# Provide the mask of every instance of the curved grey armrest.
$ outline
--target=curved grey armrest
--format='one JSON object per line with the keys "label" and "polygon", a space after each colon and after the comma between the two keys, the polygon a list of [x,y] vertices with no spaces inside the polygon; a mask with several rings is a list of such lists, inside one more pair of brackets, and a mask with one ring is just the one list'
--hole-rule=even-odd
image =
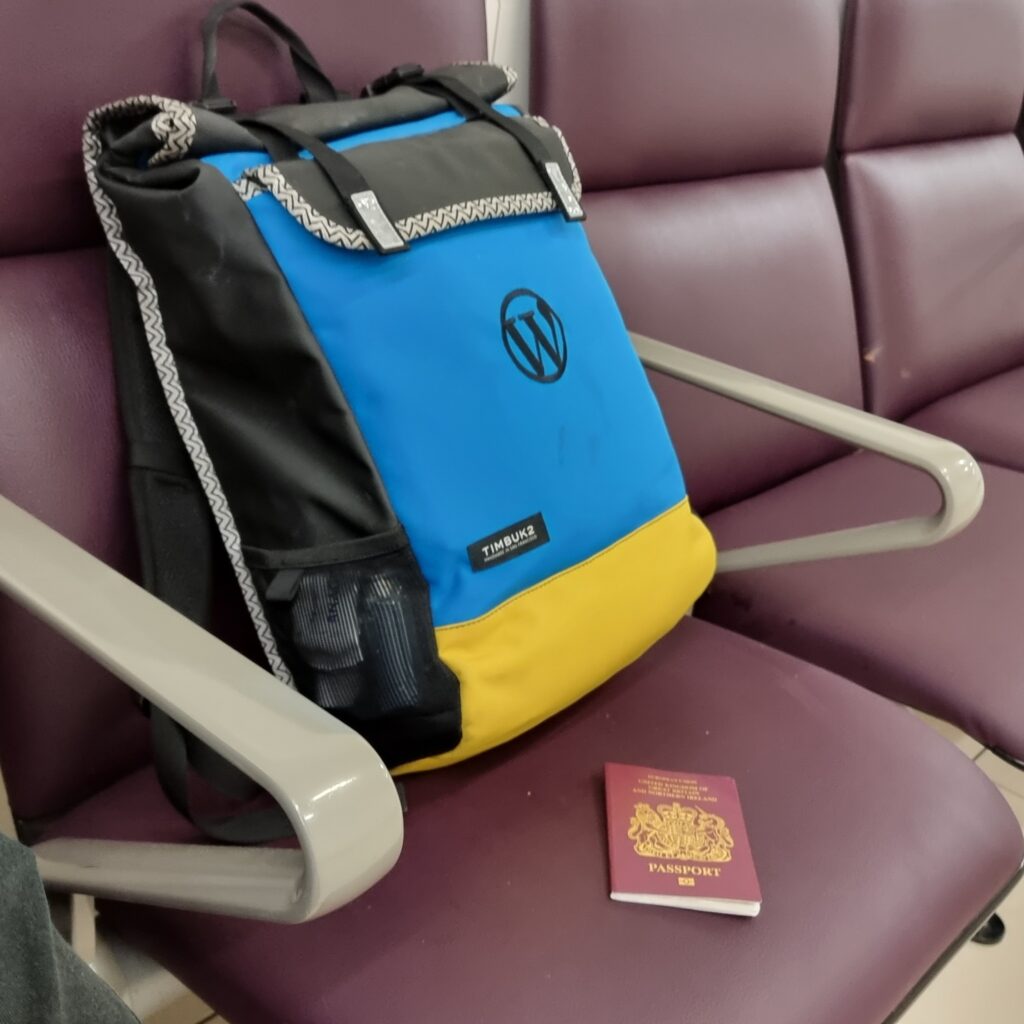
{"label": "curved grey armrest", "polygon": [[361,737],[274,677],[6,499],[0,498],[0,588],[40,617],[266,788],[286,812],[298,836],[299,850],[58,839],[35,846],[40,872],[49,886],[104,897],[295,923],[329,912],[364,892],[393,867],[402,846],[403,815],[392,779],[376,753]]}
{"label": "curved grey armrest", "polygon": [[943,499],[939,513],[746,547],[718,554],[719,573],[926,546],[951,537],[971,522],[983,504],[984,488],[981,470],[971,455],[959,445],[883,418],[634,333],[630,337],[643,363],[649,368],[787,420],[807,426],[928,473],[937,484]]}

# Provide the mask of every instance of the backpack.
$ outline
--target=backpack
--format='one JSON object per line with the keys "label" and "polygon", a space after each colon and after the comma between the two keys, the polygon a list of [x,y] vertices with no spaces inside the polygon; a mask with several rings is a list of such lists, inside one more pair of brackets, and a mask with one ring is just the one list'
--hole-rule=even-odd
{"label": "backpack", "polygon": [[[358,99],[337,92],[299,37],[259,4],[228,2],[215,6],[204,23],[204,79],[198,104],[146,95],[92,111],[83,132],[86,175],[118,271],[111,288],[113,337],[146,586],[180,611],[205,623],[218,534],[272,673],[363,735],[396,773],[444,766],[507,742],[577,700],[638,657],[688,611],[714,573],[713,540],[690,508],[680,467],[654,395],[584,232],[579,174],[559,129],[497,101],[515,84],[513,71],[490,64],[454,64],[431,72],[404,64],[372,83]],[[240,5],[288,43],[305,101],[242,117],[218,91],[215,40],[219,19]],[[162,720],[155,734],[161,778],[183,808],[183,759],[197,760],[199,746]]]}

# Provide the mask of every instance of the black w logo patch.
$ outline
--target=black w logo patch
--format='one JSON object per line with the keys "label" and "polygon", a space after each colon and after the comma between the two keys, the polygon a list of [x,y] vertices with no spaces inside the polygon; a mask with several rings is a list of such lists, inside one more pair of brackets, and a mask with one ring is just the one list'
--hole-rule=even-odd
{"label": "black w logo patch", "polygon": [[550,305],[540,296],[528,289],[516,289],[504,297],[501,309],[502,332],[505,349],[517,368],[530,379],[542,383],[550,383],[558,380],[566,370],[567,350],[564,327],[561,320]]}

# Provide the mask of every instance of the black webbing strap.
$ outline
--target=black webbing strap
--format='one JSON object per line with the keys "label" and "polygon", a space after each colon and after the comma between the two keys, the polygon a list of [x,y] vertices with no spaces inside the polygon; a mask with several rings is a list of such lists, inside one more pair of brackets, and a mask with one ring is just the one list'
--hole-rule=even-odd
{"label": "black webbing strap", "polygon": [[243,10],[259,20],[288,46],[296,74],[303,88],[302,98],[303,102],[321,102],[347,98],[347,94],[336,90],[303,40],[276,15],[260,4],[251,0],[223,0],[211,7],[202,24],[203,61],[200,105],[213,110],[233,110],[235,105],[221,94],[216,68],[217,62],[217,35],[220,24],[226,14],[237,9]]}
{"label": "black webbing strap", "polygon": [[[211,513],[170,413],[149,352],[133,287],[119,263],[111,256],[108,277],[110,319],[121,416],[128,444],[130,486],[144,587],[161,600],[202,627],[209,623],[215,534]],[[193,814],[189,806],[188,769],[190,764],[212,787],[238,800],[250,800],[261,789],[228,761],[185,731],[160,709],[149,706],[154,763],[160,783],[172,805],[212,838],[251,843],[291,834],[291,828],[279,809],[273,830],[264,811],[243,814],[228,822],[204,819]]]}
{"label": "black webbing strap", "polygon": [[[445,100],[458,112],[468,118],[482,119],[508,133],[519,143],[554,196],[566,220],[581,220],[585,218],[583,209],[568,183],[557,159],[544,142],[525,127],[521,118],[511,117],[498,111],[484,98],[456,77],[443,74],[416,74],[407,72],[394,80],[393,84],[404,84]],[[374,94],[381,91],[375,82],[368,90]]]}
{"label": "black webbing strap", "polygon": [[[329,180],[333,188],[379,253],[388,254],[405,250],[409,247],[399,234],[384,210],[376,194],[357,167],[342,153],[333,149],[317,137],[267,118],[252,117],[239,119],[240,123],[258,135],[270,133],[286,140],[298,150],[305,149]],[[274,160],[281,160],[280,151],[270,140],[263,142]]]}
{"label": "black webbing strap", "polygon": [[[228,843],[255,844],[292,835],[293,830],[284,812],[277,805],[224,817],[196,814],[189,801],[189,767],[193,768],[217,789],[239,799],[249,799],[260,789],[233,766],[184,730],[168,716],[153,708],[151,712],[151,732],[154,760],[161,785],[173,806],[209,837]],[[239,785],[238,779],[244,779],[248,785]]]}

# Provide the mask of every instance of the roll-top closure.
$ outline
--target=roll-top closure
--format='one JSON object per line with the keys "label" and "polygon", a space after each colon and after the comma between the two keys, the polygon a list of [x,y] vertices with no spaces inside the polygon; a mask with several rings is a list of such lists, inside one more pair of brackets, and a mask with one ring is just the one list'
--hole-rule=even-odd
{"label": "roll-top closure", "polygon": [[[542,176],[517,141],[490,123],[474,120],[436,131],[348,148],[343,154],[372,188],[375,203],[399,237],[402,248],[417,239],[482,220],[551,212],[564,208],[554,186]],[[240,197],[248,202],[265,193],[272,195],[303,227],[327,243],[352,250],[379,248],[314,160],[297,158],[250,168],[233,184]],[[560,132],[541,120],[523,116],[521,124],[547,148],[569,195],[577,205],[582,190],[575,164]]]}
{"label": "roll-top closure", "polygon": [[278,107],[250,115],[227,113],[156,96],[124,100],[92,112],[86,126],[86,146],[96,154],[99,173],[138,188],[182,189],[199,174],[226,174],[243,202],[268,194],[306,229],[327,243],[352,250],[374,250],[384,254],[400,252],[417,239],[478,221],[559,211],[567,220],[582,220],[581,187],[575,164],[560,132],[539,118],[518,115],[514,108],[491,107],[515,83],[514,71],[491,64],[454,64],[429,73],[400,76],[384,91],[359,98]]}

